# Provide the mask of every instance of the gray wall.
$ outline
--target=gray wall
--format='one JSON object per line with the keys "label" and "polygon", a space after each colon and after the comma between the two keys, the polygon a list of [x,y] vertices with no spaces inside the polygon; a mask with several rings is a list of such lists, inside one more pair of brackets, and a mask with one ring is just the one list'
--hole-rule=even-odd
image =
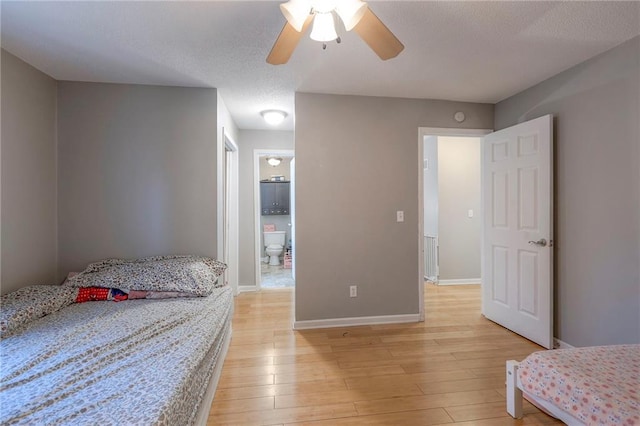
{"label": "gray wall", "polygon": [[190,253],[216,257],[216,180],[217,94],[215,89],[206,89],[68,82],[58,82],[59,206],[59,273],[83,269],[88,262],[110,257],[137,257],[163,254]]}
{"label": "gray wall", "polygon": [[[460,137],[438,137],[438,167],[439,207],[438,218],[439,254],[439,279],[452,281],[473,279],[480,283],[481,269],[481,177],[480,138]],[[473,209],[474,216],[470,219],[467,212]]]}
{"label": "gray wall", "polygon": [[255,264],[256,260],[255,247],[255,216],[254,193],[254,183],[259,177],[254,175],[254,149],[283,149],[292,150],[294,146],[294,133],[290,131],[262,130],[240,130],[237,142],[239,146],[239,265],[239,285],[248,286],[255,286]]}
{"label": "gray wall", "polygon": [[[295,316],[297,321],[355,317],[412,314],[419,313],[420,281],[419,226],[419,169],[422,160],[419,156],[419,127],[461,127],[453,118],[455,111],[463,111],[467,117],[464,126],[468,128],[491,128],[493,124],[493,105],[441,101],[296,93],[296,281]],[[358,298],[349,298],[349,284],[358,286]],[[405,211],[405,223],[396,223],[396,210]]]}
{"label": "gray wall", "polygon": [[640,342],[640,154],[639,150],[640,140],[640,36],[618,47],[555,76],[496,105],[495,112],[495,128],[500,129],[546,114],[555,114],[555,289],[555,335],[569,344],[580,346]]}
{"label": "gray wall", "polygon": [[2,295],[27,285],[56,283],[56,81],[3,49],[1,55],[2,124],[1,129],[2,150],[1,165],[1,289]]}
{"label": "gray wall", "polygon": [[[218,135],[220,143],[220,149],[221,155],[225,148],[223,134],[223,129],[234,142],[238,143],[239,135],[239,131],[223,99],[218,91],[217,96],[217,121]],[[221,159],[224,157],[222,154]]]}

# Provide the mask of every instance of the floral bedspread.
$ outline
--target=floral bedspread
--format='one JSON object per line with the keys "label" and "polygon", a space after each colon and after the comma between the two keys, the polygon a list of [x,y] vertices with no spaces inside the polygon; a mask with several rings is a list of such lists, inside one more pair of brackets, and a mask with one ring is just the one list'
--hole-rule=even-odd
{"label": "floral bedspread", "polygon": [[518,374],[524,392],[554,405],[586,425],[640,425],[640,345],[617,345],[546,351],[533,353],[520,363]]}
{"label": "floral bedspread", "polygon": [[116,303],[91,303],[73,304],[30,323],[18,332],[0,340],[0,424],[51,425],[188,425],[193,423],[222,346],[225,335],[229,333],[233,307],[232,289],[226,287],[215,289],[209,297],[154,300],[132,300]]}

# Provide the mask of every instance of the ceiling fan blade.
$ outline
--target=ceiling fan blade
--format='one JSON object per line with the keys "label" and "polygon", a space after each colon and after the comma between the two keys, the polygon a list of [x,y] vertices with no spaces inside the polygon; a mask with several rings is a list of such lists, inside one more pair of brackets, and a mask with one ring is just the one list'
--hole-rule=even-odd
{"label": "ceiling fan blade", "polygon": [[367,10],[359,22],[353,29],[369,46],[382,60],[387,60],[396,57],[405,47],[373,12],[368,7]]}
{"label": "ceiling fan blade", "polygon": [[284,26],[266,59],[267,63],[274,65],[278,65],[287,63],[300,40],[306,31],[313,18],[313,15],[309,15],[303,26],[301,31],[299,32],[287,21]]}

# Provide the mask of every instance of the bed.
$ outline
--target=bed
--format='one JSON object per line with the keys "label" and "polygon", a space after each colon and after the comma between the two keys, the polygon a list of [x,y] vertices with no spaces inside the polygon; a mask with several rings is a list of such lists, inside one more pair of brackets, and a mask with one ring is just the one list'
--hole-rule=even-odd
{"label": "bed", "polygon": [[640,425],[640,345],[616,345],[535,352],[520,362],[507,360],[507,411],[514,418],[522,418],[522,400],[523,396],[544,411],[569,425]]}
{"label": "bed", "polygon": [[[230,288],[213,282],[204,296],[178,294],[168,298],[127,300],[116,302],[111,300],[64,304],[60,297],[47,299],[44,317],[40,312],[16,329],[9,332],[4,328],[0,348],[0,424],[99,424],[103,425],[142,424],[190,425],[205,424],[231,336],[231,322],[233,311],[233,295]],[[39,297],[49,292],[77,294],[81,287],[67,286],[38,286],[45,289],[24,289],[22,300]],[[184,290],[181,284],[171,283],[171,290]],[[211,273],[207,270],[207,280],[221,271]],[[21,315],[34,316],[32,309]],[[153,289],[163,288],[155,281]],[[127,288],[125,294],[138,291]],[[127,287],[126,277],[121,287]]]}

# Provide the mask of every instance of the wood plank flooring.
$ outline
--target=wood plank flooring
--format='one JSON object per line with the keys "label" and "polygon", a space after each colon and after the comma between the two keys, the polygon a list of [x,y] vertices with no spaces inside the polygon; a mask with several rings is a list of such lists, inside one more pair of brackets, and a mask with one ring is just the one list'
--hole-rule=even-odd
{"label": "wood plank flooring", "polygon": [[240,294],[236,299],[233,326],[233,337],[209,417],[208,425],[432,425],[448,424],[486,426],[562,424],[525,402],[525,419],[513,420],[505,411],[505,360],[520,359],[541,347],[485,319],[480,313],[480,286],[437,286],[425,284],[426,322],[419,323],[335,328],[293,332],[293,291],[289,289]]}

